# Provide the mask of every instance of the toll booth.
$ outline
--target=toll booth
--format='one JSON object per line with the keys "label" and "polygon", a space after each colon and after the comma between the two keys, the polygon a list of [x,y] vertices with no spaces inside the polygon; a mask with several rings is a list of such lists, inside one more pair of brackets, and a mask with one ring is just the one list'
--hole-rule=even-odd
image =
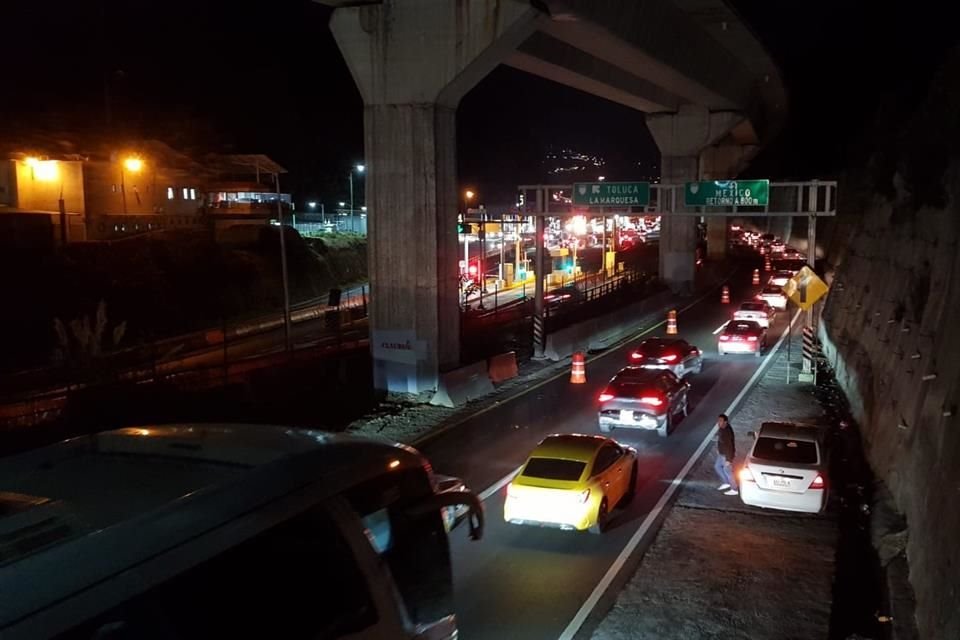
{"label": "toll booth", "polygon": [[564,247],[560,248],[551,248],[550,253],[551,269],[547,277],[549,285],[559,285],[581,275],[580,267],[576,263],[575,256],[571,254],[569,248]]}

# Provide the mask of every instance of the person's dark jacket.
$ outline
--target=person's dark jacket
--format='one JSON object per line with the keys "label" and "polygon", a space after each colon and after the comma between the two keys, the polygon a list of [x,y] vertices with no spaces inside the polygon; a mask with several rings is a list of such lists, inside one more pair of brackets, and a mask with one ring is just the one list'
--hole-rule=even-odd
{"label": "person's dark jacket", "polygon": [[733,463],[735,455],[735,437],[732,428],[728,425],[727,427],[718,429],[718,453],[724,457],[729,462]]}

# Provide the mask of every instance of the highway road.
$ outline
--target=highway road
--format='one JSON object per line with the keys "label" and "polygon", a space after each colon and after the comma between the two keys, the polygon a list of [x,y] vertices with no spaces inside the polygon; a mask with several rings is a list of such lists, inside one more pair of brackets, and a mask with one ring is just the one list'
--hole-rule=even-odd
{"label": "highway road", "polygon": [[[496,405],[420,445],[438,472],[460,476],[485,499],[488,526],[482,543],[469,544],[463,531],[456,530],[451,540],[455,577],[457,611],[462,639],[571,639],[580,628],[583,634],[599,620],[589,617],[598,599],[603,607],[616,593],[604,593],[603,584],[628,577],[631,559],[652,540],[674,479],[688,467],[715,424],[717,414],[727,411],[768,358],[717,355],[715,331],[728,319],[739,302],[754,293],[744,269],[731,284],[732,305],[720,305],[718,290],[679,312],[679,335],[705,351],[704,372],[691,378],[692,411],[668,438],[662,440],[654,433],[615,429],[612,437],[639,450],[641,460],[637,496],[627,509],[615,511],[609,530],[601,535],[505,524],[502,517],[506,483],[539,440],[552,432],[597,434],[596,399],[606,382],[627,362],[628,344],[587,360],[587,385],[571,385],[567,374],[530,387],[522,395]],[[787,326],[786,313],[781,313],[769,334],[772,346]],[[662,326],[647,335],[662,335]],[[626,563],[627,571],[617,573]]]}

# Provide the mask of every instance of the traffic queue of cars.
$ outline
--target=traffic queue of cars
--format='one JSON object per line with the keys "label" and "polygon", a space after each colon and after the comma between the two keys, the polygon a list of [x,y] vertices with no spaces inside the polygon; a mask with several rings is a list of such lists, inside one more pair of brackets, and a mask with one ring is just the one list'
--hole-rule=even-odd
{"label": "traffic queue of cars", "polygon": [[[703,371],[703,351],[685,340],[671,336],[646,339],[628,354],[628,363],[607,384],[598,397],[598,425],[601,435],[553,434],[540,442],[508,486],[504,508],[505,522],[601,533],[612,509],[630,502],[635,492],[638,466],[637,450],[605,436],[615,429],[655,431],[662,438],[669,436],[678,421],[690,413],[690,382],[686,379]],[[827,502],[826,457],[816,428],[765,422],[754,438],[754,443],[739,474],[743,503],[759,507],[811,512],[822,511]],[[716,338],[718,355],[749,354],[759,357],[769,348],[768,333],[778,311],[786,308],[787,300],[781,288],[796,272],[785,269],[775,271],[754,299],[742,302]],[[742,242],[780,254],[799,254],[772,235],[741,232]]]}

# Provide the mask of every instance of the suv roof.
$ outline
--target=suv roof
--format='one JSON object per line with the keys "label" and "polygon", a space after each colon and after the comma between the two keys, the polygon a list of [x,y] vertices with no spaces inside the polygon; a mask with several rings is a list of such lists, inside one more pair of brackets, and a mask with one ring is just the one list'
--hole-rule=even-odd
{"label": "suv roof", "polygon": [[334,494],[391,466],[422,467],[426,461],[413,449],[379,440],[274,426],[184,424],[121,429],[83,436],[0,460],[0,492],[0,517],[0,592],[19,593],[18,597],[0,599],[0,627],[130,568],[138,563],[221,526],[255,509],[319,481]]}

